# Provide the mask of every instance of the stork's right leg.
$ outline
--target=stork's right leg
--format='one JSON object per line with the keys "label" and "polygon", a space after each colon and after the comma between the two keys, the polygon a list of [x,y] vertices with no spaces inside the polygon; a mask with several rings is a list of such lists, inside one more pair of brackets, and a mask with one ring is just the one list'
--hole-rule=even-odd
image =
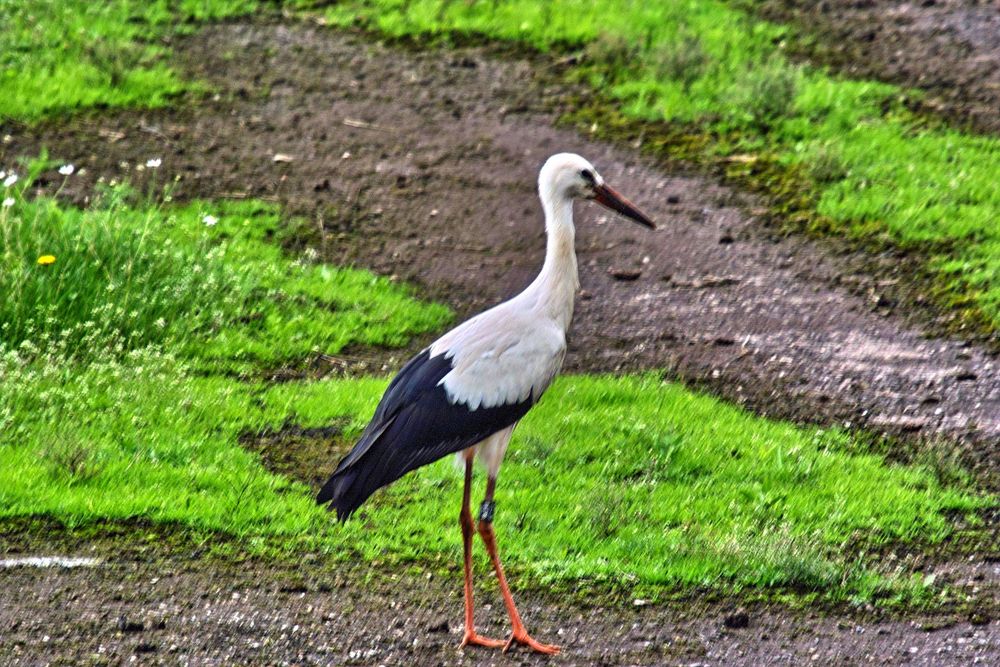
{"label": "stork's right leg", "polygon": [[508,651],[515,643],[526,646],[537,652],[545,654],[557,654],[560,650],[559,646],[543,644],[537,641],[530,636],[525,628],[512,596],[498,555],[494,531],[492,525],[494,503],[493,499],[496,479],[492,474],[488,479],[485,497],[480,510],[480,517],[478,527],[479,532],[493,564],[499,585],[512,625],[512,634],[509,640],[505,643],[504,652]]}
{"label": "stork's right leg", "polygon": [[460,523],[463,535],[464,555],[464,565],[465,629],[461,647],[472,645],[484,646],[492,648],[504,647],[506,642],[480,636],[475,632],[474,623],[473,587],[472,578],[472,545],[475,528],[470,508],[470,499],[474,457],[471,450],[466,456],[465,480],[462,507],[460,515]]}

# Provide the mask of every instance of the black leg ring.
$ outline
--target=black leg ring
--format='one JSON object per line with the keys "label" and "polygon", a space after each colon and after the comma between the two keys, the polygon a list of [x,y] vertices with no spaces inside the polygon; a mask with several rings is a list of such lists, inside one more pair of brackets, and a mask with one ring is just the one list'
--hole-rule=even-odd
{"label": "black leg ring", "polygon": [[479,515],[479,522],[492,523],[495,511],[495,502],[491,500],[484,500],[481,505]]}

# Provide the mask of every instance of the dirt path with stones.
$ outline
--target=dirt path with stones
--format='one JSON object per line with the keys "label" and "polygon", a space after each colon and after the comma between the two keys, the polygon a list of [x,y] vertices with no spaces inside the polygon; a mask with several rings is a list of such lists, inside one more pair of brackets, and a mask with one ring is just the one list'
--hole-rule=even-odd
{"label": "dirt path with stones", "polygon": [[[515,591],[530,630],[539,638],[562,645],[564,653],[551,659],[518,650],[508,655],[485,649],[460,650],[462,602],[458,561],[447,578],[410,568],[406,574],[357,567],[336,571],[308,556],[296,567],[243,562],[228,565],[178,553],[164,558],[150,558],[150,553],[111,552],[86,544],[61,543],[62,553],[98,557],[99,565],[69,569],[4,566],[26,546],[16,537],[7,545],[0,535],[0,587],[5,591],[0,609],[0,663],[11,666],[55,664],[92,665],[438,665],[805,665],[994,665],[1000,663],[1000,631],[986,618],[943,615],[900,620],[880,619],[864,613],[828,613],[754,604],[742,607],[694,598],[664,605],[652,605],[631,599],[589,605],[541,591]],[[504,608],[480,561],[477,626],[486,636],[503,636],[507,630]]]}
{"label": "dirt path with stones", "polygon": [[857,0],[767,0],[754,6],[762,15],[780,22],[792,22],[819,40],[816,54],[850,77],[876,78],[927,91],[929,95],[926,104],[928,108],[968,123],[975,128],[987,132],[1000,132],[1000,3],[995,0],[945,0],[861,2]]}

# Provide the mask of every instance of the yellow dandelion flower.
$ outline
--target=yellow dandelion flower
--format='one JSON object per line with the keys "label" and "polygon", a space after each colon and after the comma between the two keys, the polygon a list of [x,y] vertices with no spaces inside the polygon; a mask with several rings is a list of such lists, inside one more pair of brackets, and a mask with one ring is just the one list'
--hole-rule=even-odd
{"label": "yellow dandelion flower", "polygon": [[56,260],[55,256],[51,255],[43,255],[38,257],[37,262],[40,265],[48,265],[53,264]]}

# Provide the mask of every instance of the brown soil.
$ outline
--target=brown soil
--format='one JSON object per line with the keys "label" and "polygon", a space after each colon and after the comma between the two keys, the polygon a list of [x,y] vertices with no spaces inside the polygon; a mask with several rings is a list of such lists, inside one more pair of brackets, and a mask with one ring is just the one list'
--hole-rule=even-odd
{"label": "brown soil", "polygon": [[337,463],[349,452],[354,442],[341,436],[341,426],[336,425],[310,428],[303,428],[294,424],[287,424],[278,430],[244,434],[240,439],[241,445],[245,448],[258,453],[267,468],[279,474],[308,484],[314,491],[318,491],[334,471]]}
{"label": "brown soil", "polygon": [[[0,662],[5,665],[71,664],[76,665],[160,664],[225,665],[540,665],[775,665],[824,664],[991,665],[1000,662],[1000,633],[988,614],[944,614],[901,620],[880,618],[868,612],[792,610],[780,605],[722,602],[694,598],[663,604],[649,604],[633,598],[595,598],[589,603],[543,591],[516,592],[530,630],[540,639],[560,644],[565,652],[551,659],[516,651],[508,656],[485,649],[460,650],[462,601],[458,563],[448,573],[410,568],[404,573],[363,566],[332,568],[316,555],[305,555],[298,565],[265,564],[252,560],[221,560],[204,556],[205,545],[192,544],[136,524],[126,530],[145,536],[148,544],[121,548],[121,540],[57,538],[44,553],[99,557],[99,566],[73,569],[0,568],[3,603],[0,607]],[[507,630],[505,614],[493,582],[479,561],[477,626],[485,635],[502,636]],[[0,560],[38,552],[36,543],[22,534],[0,535]]]}
{"label": "brown soil", "polygon": [[951,117],[962,119],[981,131],[1000,132],[1000,4],[995,0],[926,0],[919,2],[896,0],[884,2],[849,0],[768,0],[753,7],[765,16],[783,22],[794,22],[816,37],[818,43],[806,49],[810,56],[819,56],[850,76],[877,78],[928,91],[927,107]]}

